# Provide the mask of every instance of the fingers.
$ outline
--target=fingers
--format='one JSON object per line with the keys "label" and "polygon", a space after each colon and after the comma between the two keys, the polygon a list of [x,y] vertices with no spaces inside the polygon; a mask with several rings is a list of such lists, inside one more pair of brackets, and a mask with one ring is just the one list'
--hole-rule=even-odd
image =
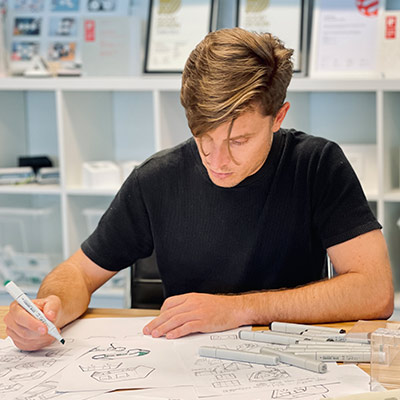
{"label": "fingers", "polygon": [[[14,342],[16,346],[23,350],[36,350],[48,345],[54,341],[53,337],[47,334],[48,331],[47,326],[38,320],[21,307],[18,303],[14,302],[10,306],[9,311],[4,318],[4,321],[7,327],[6,332]],[[51,296],[44,299],[37,299],[33,300],[34,304],[43,311],[46,317],[54,322],[57,316],[60,306],[60,302],[56,296]]]}

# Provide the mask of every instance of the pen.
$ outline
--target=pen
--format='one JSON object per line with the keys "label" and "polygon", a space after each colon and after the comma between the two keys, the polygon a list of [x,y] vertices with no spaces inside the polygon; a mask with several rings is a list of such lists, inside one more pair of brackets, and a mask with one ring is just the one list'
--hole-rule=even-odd
{"label": "pen", "polygon": [[301,357],[296,354],[286,353],[281,351],[275,350],[268,348],[262,347],[260,350],[261,354],[270,354],[278,356],[280,361],[284,363],[319,373],[323,373],[327,372],[327,365],[323,362],[304,357]]}
{"label": "pen", "polygon": [[270,354],[263,354],[244,351],[213,347],[209,346],[200,346],[199,351],[200,356],[222,359],[241,362],[247,362],[268,365],[277,365],[279,360],[278,356]]}
{"label": "pen", "polygon": [[60,343],[65,344],[65,341],[60,334],[54,324],[47,319],[43,313],[39,309],[19,287],[12,281],[9,280],[4,282],[4,287],[13,298],[28,312],[34,317],[46,325],[48,329],[48,334],[52,336],[60,342]]}
{"label": "pen", "polygon": [[278,321],[270,323],[270,328],[272,331],[288,333],[302,334],[304,332],[317,331],[341,334],[347,332],[343,329],[329,327],[317,326],[302,324],[291,323],[277,322]]}

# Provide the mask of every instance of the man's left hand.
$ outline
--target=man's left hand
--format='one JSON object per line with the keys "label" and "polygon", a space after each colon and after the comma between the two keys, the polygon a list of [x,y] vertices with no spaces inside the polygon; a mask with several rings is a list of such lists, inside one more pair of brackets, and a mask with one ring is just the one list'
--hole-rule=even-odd
{"label": "man's left hand", "polygon": [[175,339],[193,333],[200,332],[202,333],[220,331],[236,328],[246,324],[245,319],[244,297],[240,295],[214,295],[198,293],[189,293],[171,297],[165,300],[160,311],[160,315],[144,327],[143,333],[155,337],[165,336],[169,339]]}

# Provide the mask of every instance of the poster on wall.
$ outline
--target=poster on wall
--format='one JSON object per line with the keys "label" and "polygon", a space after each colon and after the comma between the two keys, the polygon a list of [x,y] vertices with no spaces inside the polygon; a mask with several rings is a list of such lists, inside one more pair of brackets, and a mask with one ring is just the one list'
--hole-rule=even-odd
{"label": "poster on wall", "polygon": [[66,66],[70,68],[79,70],[82,62],[82,46],[83,36],[82,21],[86,18],[107,18],[130,15],[131,9],[131,1],[111,0],[9,0],[7,14],[7,34],[11,74],[21,74],[32,67],[34,60],[39,56],[44,60],[61,69]]}
{"label": "poster on wall", "polygon": [[216,4],[216,0],[151,0],[148,25],[144,71],[147,73],[178,73],[182,72],[186,61],[190,53],[199,42],[211,31],[215,28],[215,23],[214,19],[216,15],[214,11]]}
{"label": "poster on wall", "polygon": [[252,32],[265,33],[270,33],[282,40],[285,46],[294,50],[293,57],[294,69],[296,73],[304,73],[305,69],[306,53],[308,2],[307,0],[237,0],[237,26]]}
{"label": "poster on wall", "polygon": [[379,16],[382,0],[315,0],[314,4],[310,71],[310,75],[314,77],[358,77],[373,78],[379,76]]}

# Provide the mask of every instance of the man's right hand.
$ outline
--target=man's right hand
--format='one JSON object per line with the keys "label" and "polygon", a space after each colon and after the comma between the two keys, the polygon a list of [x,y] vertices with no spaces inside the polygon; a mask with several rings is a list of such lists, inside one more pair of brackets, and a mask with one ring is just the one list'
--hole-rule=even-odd
{"label": "man's right hand", "polygon": [[[11,338],[16,346],[22,350],[31,351],[38,350],[51,344],[55,339],[51,336],[47,334],[47,326],[35,318],[24,309],[15,301],[10,304],[9,311],[3,319],[7,327],[6,330],[7,335]],[[43,312],[46,317],[58,327],[57,323],[60,319],[61,313],[61,301],[59,297],[51,295],[44,298],[32,300],[35,305]]]}

